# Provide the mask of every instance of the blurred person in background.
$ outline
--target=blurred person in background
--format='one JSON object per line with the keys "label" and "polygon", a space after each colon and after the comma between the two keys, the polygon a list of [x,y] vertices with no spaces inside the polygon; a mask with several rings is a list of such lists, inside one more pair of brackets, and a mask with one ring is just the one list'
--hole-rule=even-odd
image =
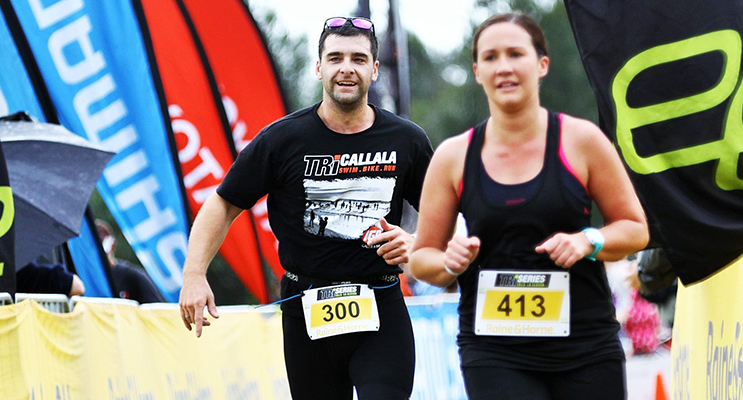
{"label": "blurred person in background", "polygon": [[129,299],[134,300],[141,304],[147,303],[164,302],[166,301],[144,269],[136,266],[124,260],[115,258],[116,241],[111,226],[103,220],[97,219],[95,223],[103,248],[107,255],[110,265],[115,287],[119,298]]}
{"label": "blurred person in background", "polygon": [[657,305],[659,310],[662,328],[668,332],[662,333],[661,341],[666,340],[670,338],[674,322],[676,294],[678,289],[678,278],[662,248],[658,247],[652,247],[637,253],[637,268],[638,290],[640,295],[646,300]]}
{"label": "blurred person in background", "polygon": [[638,275],[638,260],[634,259],[627,264],[628,268],[626,278],[626,284],[629,296],[629,303],[623,311],[617,313],[619,322],[620,322],[625,333],[632,343],[632,355],[646,354],[655,352],[658,348],[660,343],[659,337],[660,333],[661,323],[659,312],[657,305],[646,300],[639,292],[640,287],[640,283]]}
{"label": "blurred person in background", "polygon": [[67,270],[63,264],[49,264],[37,262],[31,262],[26,265],[16,272],[16,292],[25,293],[63,294],[69,297],[77,295],[83,295],[85,291],[85,287],[83,281],[75,274]]}

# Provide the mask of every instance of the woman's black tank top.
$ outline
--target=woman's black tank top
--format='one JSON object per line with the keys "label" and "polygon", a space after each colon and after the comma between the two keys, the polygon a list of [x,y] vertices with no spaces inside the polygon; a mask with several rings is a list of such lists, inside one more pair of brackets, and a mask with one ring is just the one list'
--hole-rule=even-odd
{"label": "woman's black tank top", "polygon": [[604,359],[624,357],[617,335],[619,329],[603,263],[584,259],[570,267],[571,336],[544,338],[476,336],[473,332],[478,273],[480,269],[523,270],[562,270],[545,254],[535,253],[535,247],[556,232],[573,233],[590,226],[590,200],[583,186],[567,168],[560,157],[561,116],[550,111],[546,143],[546,148],[542,170],[533,180],[518,185],[502,185],[492,180],[487,174],[482,163],[481,152],[485,135],[486,121],[474,128],[466,157],[460,205],[470,236],[477,236],[481,242],[479,254],[466,272],[459,277],[461,295],[459,307],[460,321],[460,334],[458,338],[463,366],[493,366],[539,370],[566,370]]}

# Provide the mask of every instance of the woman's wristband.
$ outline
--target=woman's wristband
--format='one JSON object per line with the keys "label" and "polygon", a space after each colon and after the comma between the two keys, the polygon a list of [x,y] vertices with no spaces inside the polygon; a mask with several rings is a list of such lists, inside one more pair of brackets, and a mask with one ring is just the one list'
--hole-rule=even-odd
{"label": "woman's wristband", "polygon": [[446,264],[444,264],[444,268],[447,273],[455,277],[456,277],[462,274],[465,271],[459,272],[453,271],[453,270],[449,268]]}
{"label": "woman's wristband", "polygon": [[605,239],[601,231],[595,228],[590,227],[582,230],[586,237],[593,247],[592,253],[584,257],[592,261],[595,261],[595,257],[602,249],[605,243]]}

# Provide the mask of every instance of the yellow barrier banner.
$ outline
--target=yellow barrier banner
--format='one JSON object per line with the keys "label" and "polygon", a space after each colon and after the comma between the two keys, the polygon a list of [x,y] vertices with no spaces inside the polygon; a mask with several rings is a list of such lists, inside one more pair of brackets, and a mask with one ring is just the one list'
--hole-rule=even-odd
{"label": "yellow barrier banner", "polygon": [[24,301],[0,308],[0,400],[75,400],[79,399],[134,400],[168,399],[191,400],[222,399],[290,399],[282,353],[281,317],[278,313],[261,313],[249,307],[219,307],[220,318],[205,328],[201,338],[186,330],[181,320],[177,307],[162,309],[141,308],[135,305],[103,304],[81,301],[70,314],[49,313],[34,301]]}
{"label": "yellow barrier banner", "polygon": [[740,293],[743,288],[743,259],[739,259],[703,281],[686,287],[679,285],[677,297],[672,349],[672,398],[677,400],[698,399],[743,399],[743,339],[741,329],[743,318],[743,301]]}

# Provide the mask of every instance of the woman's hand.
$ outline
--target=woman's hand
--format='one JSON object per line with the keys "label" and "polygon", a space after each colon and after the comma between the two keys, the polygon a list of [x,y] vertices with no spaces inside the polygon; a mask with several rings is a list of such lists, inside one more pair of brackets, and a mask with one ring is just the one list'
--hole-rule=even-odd
{"label": "woman's hand", "polygon": [[464,272],[476,257],[479,251],[480,245],[480,240],[476,237],[467,237],[460,235],[455,235],[448,243],[446,251],[444,255],[444,267],[447,272],[452,275],[457,276]]}
{"label": "woman's hand", "polygon": [[545,253],[559,266],[567,269],[580,260],[593,252],[594,247],[583,232],[573,233],[575,234],[560,233],[556,233],[535,248],[536,253]]}

